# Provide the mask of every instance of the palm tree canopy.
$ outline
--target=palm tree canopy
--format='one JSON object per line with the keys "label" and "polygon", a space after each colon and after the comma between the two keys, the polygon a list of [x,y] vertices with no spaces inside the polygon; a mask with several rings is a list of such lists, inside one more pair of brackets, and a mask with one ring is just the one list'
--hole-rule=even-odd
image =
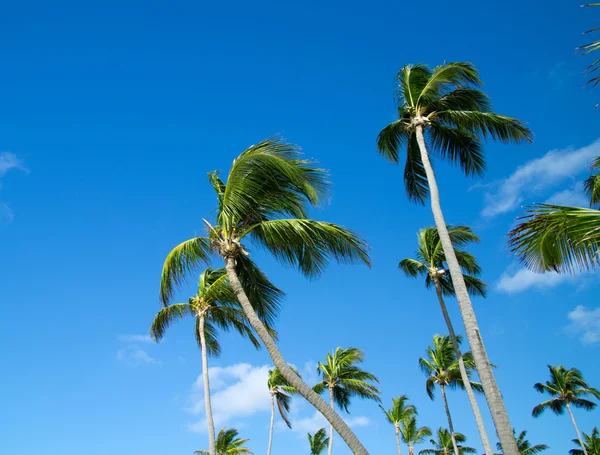
{"label": "palm tree canopy", "polygon": [[[597,427],[594,427],[591,434],[583,434],[583,439],[584,445],[588,455],[600,455],[600,434]],[[584,455],[579,439],[573,439],[572,442],[576,444],[580,448],[572,449],[568,452],[572,455]]]}
{"label": "palm tree canopy", "polygon": [[532,133],[520,120],[492,113],[490,99],[479,88],[482,84],[476,69],[470,62],[449,62],[433,68],[423,64],[406,65],[397,74],[398,119],[387,126],[380,132],[377,141],[378,153],[394,163],[400,162],[400,149],[406,148],[406,160],[404,172],[405,189],[411,201],[423,204],[428,195],[428,185],[416,138],[415,127],[417,123],[424,125],[426,140],[432,153],[459,166],[466,175],[481,175],[485,169],[485,160],[483,155],[482,140],[489,138],[506,142],[532,141]]}
{"label": "palm tree canopy", "polygon": [[[274,370],[269,370],[267,384],[271,394],[272,394],[278,407],[279,413],[286,424],[291,430],[292,426],[287,414],[288,414],[290,407],[291,395],[297,394],[297,390],[292,386],[288,382],[277,368],[272,369]],[[298,373],[294,370],[297,375]]]}
{"label": "palm tree canopy", "polygon": [[309,432],[307,435],[311,450],[310,455],[319,455],[328,447],[329,441],[329,437],[327,437],[325,428],[321,428],[312,436]]}
{"label": "palm tree canopy", "polygon": [[[217,455],[236,455],[253,454],[248,448],[243,446],[250,440],[248,439],[242,439],[238,438],[238,431],[234,428],[228,430],[224,427],[219,432],[216,442],[216,449]],[[205,450],[194,451],[195,454],[209,455],[209,452]]]}
{"label": "palm tree canopy", "polygon": [[392,408],[386,410],[380,403],[379,406],[385,415],[387,419],[391,424],[395,425],[399,424],[406,419],[411,416],[416,415],[417,412],[415,406],[407,404],[408,402],[408,398],[405,394],[396,398],[392,398]]}
{"label": "palm tree canopy", "polygon": [[317,372],[323,379],[315,388],[315,392],[320,393],[327,389],[333,389],[333,396],[336,404],[347,412],[350,403],[350,399],[354,396],[379,401],[380,390],[371,383],[379,383],[378,379],[374,375],[363,370],[357,365],[364,361],[364,354],[360,349],[353,347],[345,349],[338,347],[335,351],[333,355],[327,354],[325,363],[319,362]]}
{"label": "palm tree canopy", "polygon": [[[450,431],[444,428],[439,428],[436,435],[438,439],[431,439],[430,442],[433,446],[433,448],[421,450],[418,454],[422,455],[428,454],[435,455],[449,455],[454,452]],[[474,448],[463,446],[461,444],[466,442],[466,437],[460,433],[455,433],[455,438],[459,451],[459,455],[473,453],[477,453]]]}
{"label": "palm tree canopy", "polygon": [[[548,449],[550,447],[544,444],[535,445],[531,445],[530,441],[526,439],[527,431],[522,431],[517,438],[516,432],[513,428],[513,433],[515,436],[520,455],[534,455],[542,452]],[[503,453],[502,445],[498,442],[496,445],[498,450]]]}
{"label": "palm tree canopy", "polygon": [[432,435],[431,431],[427,426],[421,427],[417,427],[416,415],[412,415],[402,420],[400,428],[400,434],[402,441],[408,445],[414,445],[420,443]]}
{"label": "palm tree canopy", "polygon": [[[595,74],[600,68],[600,59],[597,59],[588,66],[586,70],[589,75],[592,76],[587,82],[595,86],[600,82],[600,75]],[[600,49],[600,40],[596,40],[591,42],[584,45],[578,47],[577,49],[582,55],[586,55],[599,49]],[[583,33],[586,34],[593,33],[600,31],[600,28],[594,28]],[[596,7],[600,6],[600,3],[590,3],[582,6],[591,7]]]}
{"label": "palm tree canopy", "polygon": [[536,383],[534,386],[535,390],[544,394],[549,394],[552,398],[534,407],[532,414],[535,418],[539,416],[547,409],[552,410],[555,414],[559,415],[563,414],[567,405],[588,410],[593,410],[597,404],[584,398],[586,396],[591,395],[597,399],[600,399],[600,392],[589,386],[578,369],[572,368],[567,370],[564,366],[556,366],[548,365],[550,373],[551,380],[544,383]]}
{"label": "palm tree canopy", "polygon": [[[413,277],[424,276],[427,288],[433,287],[432,272],[447,270],[446,261],[438,231],[435,227],[429,227],[418,230],[418,247],[413,258],[403,259],[399,264],[399,269],[409,276]],[[481,239],[467,226],[460,225],[456,226],[447,225],[448,230],[459,264],[463,271],[463,276],[468,289],[471,294],[485,296],[487,285],[476,276],[482,272],[478,264],[475,257],[461,248],[471,243],[477,243]],[[443,273],[439,278],[443,293],[447,295],[455,295],[454,287],[449,273]]]}

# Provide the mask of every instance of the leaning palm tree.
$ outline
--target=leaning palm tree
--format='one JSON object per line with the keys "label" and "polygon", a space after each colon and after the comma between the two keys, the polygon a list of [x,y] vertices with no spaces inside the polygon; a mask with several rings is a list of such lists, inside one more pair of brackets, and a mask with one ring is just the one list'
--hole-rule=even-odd
{"label": "leaning palm tree", "polygon": [[329,442],[329,438],[327,437],[325,428],[320,428],[313,436],[309,433],[307,434],[311,450],[310,455],[320,455],[327,447]]}
{"label": "leaning palm tree", "polygon": [[414,455],[414,445],[421,443],[423,441],[432,435],[431,430],[427,427],[417,427],[416,414],[404,419],[401,424],[400,434],[403,442],[407,444],[409,452],[409,455]]}
{"label": "leaning palm tree", "polygon": [[208,228],[206,236],[192,238],[175,247],[166,258],[162,274],[160,295],[162,302],[170,302],[176,287],[184,281],[189,271],[216,255],[222,257],[233,289],[250,323],[266,347],[276,367],[287,381],[329,421],[355,454],[369,454],[352,431],[336,412],[296,374],[286,362],[261,319],[259,310],[255,304],[256,295],[250,295],[244,288],[244,283],[251,282],[260,271],[250,257],[247,242],[251,241],[270,252],[281,262],[297,268],[308,277],[320,276],[331,257],[340,262],[357,262],[369,264],[368,246],[357,234],[336,224],[312,220],[306,216],[309,205],[316,205],[325,197],[328,186],[327,174],[312,161],[303,158],[297,147],[277,138],[270,138],[248,148],[234,160],[226,181],[221,180],[217,172],[209,173],[209,179],[217,197],[216,219],[214,223],[204,220]]}
{"label": "leaning palm tree", "polygon": [[284,378],[277,368],[276,368],[268,372],[268,379],[267,383],[271,398],[271,415],[267,455],[271,454],[275,415],[275,404],[277,405],[280,415],[286,424],[291,430],[292,427],[287,415],[290,406],[291,396],[297,393],[293,386],[289,385],[288,381]]}
{"label": "leaning palm tree", "polygon": [[[360,349],[352,347],[345,349],[338,347],[333,354],[327,354],[325,363],[318,362],[318,372],[322,379],[314,388],[318,393],[328,390],[331,410],[335,410],[335,405],[347,412],[352,397],[357,396],[363,398],[379,401],[380,390],[371,383],[380,381],[373,375],[357,366],[364,361],[364,354]],[[334,426],[330,426],[328,455],[332,455],[333,437]]]}
{"label": "leaning palm tree", "polygon": [[[245,445],[249,439],[242,439],[238,438],[238,431],[234,428],[227,430],[224,428],[219,431],[216,443],[216,451],[217,455],[236,455],[253,454]],[[209,455],[209,451],[201,450],[193,452],[196,454],[203,455]]]}
{"label": "leaning palm tree", "polygon": [[[478,404],[469,381],[468,376],[455,332],[444,301],[444,296],[454,296],[455,292],[451,278],[447,272],[446,260],[438,231],[434,226],[418,230],[418,246],[414,258],[406,258],[399,263],[399,267],[406,275],[414,277],[424,276],[426,288],[435,288],[438,299],[458,361],[459,370],[472,408],[485,453],[489,454],[493,453]],[[447,226],[450,238],[455,250],[456,257],[462,270],[465,283],[470,293],[476,295],[485,296],[487,285],[476,276],[482,272],[474,256],[460,248],[472,242],[479,242],[479,237],[467,226]]]}
{"label": "leaning palm tree", "polygon": [[[588,82],[594,86],[600,83],[600,75],[594,75],[600,68],[600,59],[597,59],[589,65],[586,69],[587,73],[592,76]],[[586,55],[592,52],[596,51],[600,49],[600,40],[597,40],[578,47],[577,49],[582,55]],[[600,3],[592,3],[581,6],[588,7],[596,7],[600,6]],[[586,31],[584,34],[594,33],[600,31],[600,28],[596,28],[591,30]]]}
{"label": "leaning palm tree", "polygon": [[[527,431],[522,431],[517,438],[515,431],[514,433],[517,443],[519,450],[520,455],[535,455],[544,451],[550,447],[548,445],[542,444],[532,446],[529,440],[526,439]],[[502,447],[500,442],[496,443],[498,451],[502,452]]]}
{"label": "leaning palm tree", "polygon": [[418,455],[447,455],[456,454],[461,455],[465,454],[476,453],[476,449],[460,445],[456,446],[455,442],[462,443],[466,442],[466,437],[460,433],[455,433],[453,440],[450,433],[447,429],[439,428],[437,432],[437,439],[431,439],[430,442],[433,446],[433,448],[421,450]]}
{"label": "leaning palm tree", "polygon": [[600,400],[600,391],[590,387],[584,379],[580,371],[574,368],[568,370],[563,366],[556,366],[548,365],[550,373],[551,380],[544,383],[537,383],[533,386],[537,392],[549,394],[552,398],[534,407],[532,414],[535,417],[539,417],[545,410],[549,409],[558,415],[564,414],[565,409],[568,411],[582,449],[585,455],[589,455],[586,451],[585,445],[583,441],[572,411],[571,406],[588,410],[593,410],[597,404],[584,398],[590,395]]}
{"label": "leaning palm tree", "polygon": [[584,455],[584,451],[581,449],[584,447],[588,455],[600,455],[600,434],[597,428],[595,426],[590,435],[584,433],[583,436],[583,447],[579,440],[573,438],[572,442],[576,444],[580,448],[572,449],[568,452],[572,455]]}
{"label": "leaning palm tree", "polygon": [[453,62],[441,65],[433,69],[421,64],[404,66],[397,75],[398,83],[399,119],[385,127],[378,136],[377,147],[380,154],[395,163],[399,162],[401,149],[406,149],[406,163],[404,173],[405,188],[411,200],[423,204],[430,192],[431,207],[456,294],[467,336],[498,435],[508,455],[517,455],[517,448],[501,394],[494,378],[461,269],[455,254],[441,208],[439,193],[427,146],[441,158],[459,165],[466,175],[482,174],[485,168],[485,161],[482,148],[482,139],[492,138],[506,143],[531,140],[532,134],[521,121],[493,113],[489,99],[478,87],[482,84],[477,71],[471,63]]}
{"label": "leaning palm tree", "polygon": [[386,410],[380,403],[379,406],[384,413],[389,423],[394,424],[398,455],[401,455],[400,433],[401,429],[401,424],[410,417],[416,414],[416,409],[414,405],[407,404],[408,400],[407,395],[402,395],[396,398],[392,398],[392,408]]}
{"label": "leaning palm tree", "polygon": [[[426,353],[426,358],[420,358],[419,363],[421,370],[427,375],[426,386],[426,390],[429,397],[433,400],[435,387],[439,386],[442,397],[450,431],[450,437],[453,447],[454,453],[458,453],[458,440],[455,433],[446,394],[446,388],[456,389],[457,388],[465,388],[454,348],[449,336],[434,335],[433,340],[433,346],[428,347]],[[470,378],[475,365],[471,353],[469,352],[463,354],[463,359],[468,378]],[[476,382],[470,381],[472,388],[480,392],[481,384]],[[460,345],[461,338],[457,336],[457,341]]]}
{"label": "leaning palm tree", "polygon": [[[197,342],[201,350],[205,408],[209,443],[209,455],[215,455],[215,433],[212,413],[208,361],[208,356],[218,356],[221,350],[217,336],[217,329],[228,331],[232,328],[251,341],[256,348],[260,348],[260,344],[247,320],[243,311],[229,283],[225,269],[216,269],[208,268],[200,274],[197,294],[186,303],[178,303],[169,305],[161,309],[156,315],[152,323],[150,331],[152,338],[156,341],[161,341],[167,329],[174,321],[192,315],[196,320],[195,334]],[[277,310],[282,293],[267,280],[263,280],[259,285],[267,291],[262,293],[255,303],[263,316],[263,321],[272,333],[273,316]],[[249,291],[256,293],[255,284],[249,283]]]}

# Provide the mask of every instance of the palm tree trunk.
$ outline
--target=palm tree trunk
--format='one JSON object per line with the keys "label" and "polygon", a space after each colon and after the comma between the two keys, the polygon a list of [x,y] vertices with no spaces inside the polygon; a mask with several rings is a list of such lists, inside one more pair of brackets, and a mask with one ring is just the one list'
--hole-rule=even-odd
{"label": "palm tree trunk", "polygon": [[410,445],[408,445],[409,455],[414,455],[414,446]]}
{"label": "palm tree trunk", "polygon": [[422,162],[428,181],[430,192],[432,212],[449,269],[455,290],[468,341],[482,385],[489,409],[492,415],[494,425],[505,455],[519,455],[512,428],[504,404],[503,400],[493,374],[481,336],[476,318],[458,261],[453,247],[450,238],[441,208],[439,193],[433,169],[429,160],[424,138],[422,125],[417,125],[415,129]]}
{"label": "palm tree trunk", "polygon": [[454,452],[455,455],[460,455],[458,450],[458,446],[457,446],[453,424],[449,408],[445,391],[445,386],[440,384],[440,388],[448,421],[449,428]]}
{"label": "palm tree trunk", "polygon": [[263,342],[275,365],[287,381],[328,420],[331,425],[347,444],[351,451],[357,455],[370,455],[349,427],[334,410],[295,373],[283,358],[278,348],[262,322],[258,317],[241,284],[235,268],[235,258],[228,255],[225,259],[226,269],[231,286],[250,323]]}
{"label": "palm tree trunk", "polygon": [[273,393],[271,393],[271,411],[270,428],[268,446],[268,450],[267,455],[271,454],[272,441],[273,437],[274,426],[275,410],[275,397]]}
{"label": "palm tree trunk", "polygon": [[399,429],[400,428],[396,427],[395,432],[397,447],[398,455],[401,455],[401,447],[399,435]]}
{"label": "palm tree trunk", "polygon": [[[333,425],[330,425],[330,435],[328,449],[328,455],[332,455],[332,451],[334,435],[334,430]],[[334,396],[333,387],[329,386],[329,391],[330,405],[333,412],[334,410]]]}
{"label": "palm tree trunk", "polygon": [[198,328],[201,346],[202,365],[204,388],[204,397],[207,426],[209,442],[209,455],[216,455],[215,440],[215,434],[214,423],[212,413],[210,390],[210,383],[209,378],[207,353],[205,335],[204,329],[205,325],[205,316],[201,315],[199,318],[199,323]]}
{"label": "palm tree trunk", "polygon": [[442,289],[439,280],[439,276],[433,276],[433,279],[437,295],[445,321],[447,325],[455,352],[457,357],[462,381],[469,399],[483,446],[486,455],[493,455],[494,453],[491,447],[484,424],[481,413],[468,376],[455,332],[446,307],[443,297]]}
{"label": "palm tree trunk", "polygon": [[574,427],[584,455],[588,455],[588,454],[583,441],[579,430],[576,424],[576,422],[570,406],[567,402],[566,406],[572,421]]}

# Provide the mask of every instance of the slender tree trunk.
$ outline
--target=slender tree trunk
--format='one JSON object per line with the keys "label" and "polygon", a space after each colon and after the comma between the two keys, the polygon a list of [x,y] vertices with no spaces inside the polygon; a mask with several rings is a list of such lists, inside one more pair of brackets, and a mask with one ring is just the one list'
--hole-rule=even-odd
{"label": "slender tree trunk", "polygon": [[416,125],[416,134],[422,161],[429,185],[432,211],[455,290],[468,341],[471,349],[484,392],[493,420],[498,437],[506,455],[519,455],[518,449],[511,425],[505,408],[503,400],[493,374],[481,336],[476,318],[458,261],[453,247],[450,238],[441,208],[438,188],[433,169],[429,160],[424,138],[422,125]]}
{"label": "slender tree trunk", "polygon": [[209,455],[216,455],[215,440],[215,434],[214,423],[212,413],[208,364],[206,344],[204,328],[205,324],[205,316],[201,315],[199,318],[199,323],[198,328],[201,345],[202,367],[203,372],[204,394],[205,409],[209,442]]}
{"label": "slender tree trunk", "polygon": [[399,429],[397,425],[395,429],[395,434],[397,447],[398,455],[401,455],[401,445],[399,435]]}
{"label": "slender tree trunk", "polygon": [[414,446],[410,445],[408,445],[409,455],[414,455]]}
{"label": "slender tree trunk", "polygon": [[573,414],[570,406],[567,402],[566,406],[568,411],[574,427],[584,455],[588,455],[588,453],[585,447],[584,442],[581,436],[580,432],[578,428]]}
{"label": "slender tree trunk", "polygon": [[[330,436],[328,448],[328,455],[332,455],[332,451],[334,435],[334,430],[333,425],[330,424]],[[331,410],[335,412],[334,405],[334,395],[333,388],[329,386],[329,394]]]}
{"label": "slender tree trunk", "polygon": [[303,381],[291,368],[284,359],[275,343],[262,322],[258,317],[242,286],[235,269],[235,259],[230,256],[225,259],[226,269],[231,286],[247,317],[250,323],[263,342],[275,365],[287,381],[328,420],[331,425],[347,444],[351,451],[357,455],[369,455],[368,452],[352,431],[336,412],[329,407],[326,402]]}
{"label": "slender tree trunk", "polygon": [[480,410],[467,373],[456,335],[445,304],[441,287],[438,276],[433,276],[433,279],[437,295],[445,321],[447,325],[455,352],[458,360],[461,377],[471,405],[484,450],[486,455],[493,455],[494,453],[488,438]]}
{"label": "slender tree trunk", "polygon": [[449,428],[454,452],[455,455],[460,455],[458,450],[458,446],[457,446],[453,424],[448,404],[444,385],[440,385],[440,388],[448,421]]}
{"label": "slender tree trunk", "polygon": [[274,426],[275,410],[275,397],[273,393],[271,393],[271,411],[270,428],[268,446],[268,450],[267,455],[271,454],[272,441],[273,437]]}

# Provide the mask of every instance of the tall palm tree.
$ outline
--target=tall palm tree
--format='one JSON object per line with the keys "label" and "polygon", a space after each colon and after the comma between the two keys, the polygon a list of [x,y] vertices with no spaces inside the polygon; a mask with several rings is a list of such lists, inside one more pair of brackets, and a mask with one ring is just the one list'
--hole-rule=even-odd
{"label": "tall palm tree", "polygon": [[[584,433],[583,438],[584,448],[588,455],[600,455],[600,434],[597,427],[594,427],[590,435]],[[584,455],[580,441],[576,439],[571,440],[580,448],[572,449],[568,452],[572,455]]]}
{"label": "tall palm tree", "polygon": [[398,163],[401,149],[406,149],[406,163],[404,173],[405,188],[411,200],[423,204],[430,192],[431,206],[435,224],[439,234],[465,327],[466,333],[499,438],[508,455],[516,455],[518,451],[501,393],[496,383],[484,345],[460,266],[456,257],[441,208],[439,192],[426,143],[441,158],[459,165],[466,175],[482,174],[485,168],[485,161],[482,148],[482,139],[492,138],[507,143],[532,139],[532,133],[521,121],[493,113],[489,99],[478,87],[483,85],[473,64],[462,62],[450,62],[432,69],[422,64],[405,66],[398,72],[398,120],[385,127],[378,136],[377,145],[379,153],[393,162]]}
{"label": "tall palm tree", "polygon": [[534,407],[532,413],[533,417],[539,417],[545,410],[549,409],[558,415],[563,415],[566,408],[570,416],[582,449],[585,455],[589,455],[586,451],[585,445],[583,441],[572,411],[571,406],[588,410],[593,410],[597,404],[584,398],[590,395],[600,400],[600,391],[589,386],[578,369],[572,368],[568,370],[563,366],[556,366],[548,365],[550,373],[551,380],[544,383],[537,383],[533,386],[537,392],[549,394],[552,398]]}
{"label": "tall palm tree", "polygon": [[392,408],[387,410],[380,404],[378,405],[384,413],[389,423],[394,424],[398,455],[401,455],[400,434],[401,428],[401,424],[410,417],[416,414],[416,409],[414,405],[407,404],[408,400],[407,395],[402,395],[396,398],[392,398]]}
{"label": "tall palm tree", "polygon": [[[526,439],[527,431],[522,431],[517,438],[516,436],[516,432],[514,433],[515,435],[520,455],[535,455],[547,450],[549,446],[542,444],[532,446],[529,440]],[[496,443],[498,451],[502,452],[502,447],[500,442]]]}
{"label": "tall palm tree", "polygon": [[[597,59],[588,66],[586,70],[588,74],[593,76],[588,82],[595,86],[600,82],[600,75],[594,75],[594,73],[600,69],[600,59]],[[578,47],[577,49],[582,55],[586,55],[592,52],[596,51],[600,49],[600,40],[597,40]],[[590,3],[592,4],[581,5],[587,7],[596,7],[600,6],[600,3]],[[591,29],[583,33],[586,34],[597,32],[600,30],[600,28]]]}
{"label": "tall palm tree", "polygon": [[465,454],[476,453],[476,449],[460,445],[456,446],[455,441],[462,444],[466,442],[466,437],[460,433],[455,433],[454,440],[451,436],[451,434],[447,429],[439,428],[437,432],[437,439],[431,439],[430,442],[434,447],[429,449],[420,450],[419,455],[447,455],[456,454],[461,455]]}
{"label": "tall palm tree", "polygon": [[[378,379],[372,374],[357,366],[364,361],[364,354],[360,349],[353,347],[345,349],[338,347],[333,354],[327,354],[325,362],[318,362],[318,372],[322,379],[314,388],[319,394],[328,389],[331,409],[335,410],[335,405],[347,412],[352,397],[357,396],[363,398],[379,401],[380,390],[371,383],[379,383]],[[328,455],[332,455],[333,437],[334,426],[330,426]]]}
{"label": "tall palm tree", "polygon": [[[228,331],[232,328],[251,341],[256,348],[260,348],[260,342],[256,337],[229,283],[225,269],[216,269],[208,268],[200,274],[196,296],[190,298],[187,303],[177,303],[166,306],[157,313],[152,323],[150,331],[152,338],[156,341],[161,341],[167,329],[174,321],[192,315],[196,320],[195,334],[197,342],[201,350],[205,408],[209,443],[209,455],[215,455],[215,433],[211,405],[210,385],[208,367],[208,356],[218,356],[221,350],[217,336],[217,329]],[[256,304],[263,316],[263,321],[270,332],[274,333],[272,328],[273,318],[277,311],[282,293],[267,280],[263,280],[259,286],[268,292],[261,293],[261,297],[256,300]],[[256,284],[248,283],[249,291],[254,293]]]}
{"label": "tall palm tree", "polygon": [[[242,439],[238,438],[238,431],[234,428],[228,430],[224,428],[219,431],[216,443],[216,451],[217,455],[236,455],[253,454],[248,448],[243,446],[250,440],[248,439]],[[193,453],[203,455],[209,455],[209,451],[200,450]]]}
{"label": "tall palm tree", "polygon": [[[451,277],[448,275],[446,261],[439,234],[435,226],[418,230],[418,246],[414,258],[406,258],[399,263],[399,267],[406,275],[414,277],[425,276],[425,284],[427,288],[435,287],[438,299],[458,361],[459,370],[472,408],[485,453],[489,454],[493,453],[478,404],[469,381],[468,376],[455,332],[444,301],[444,295],[451,296],[455,295]],[[460,248],[472,242],[479,242],[479,237],[467,226],[447,226],[450,238],[455,250],[456,257],[462,270],[465,283],[470,293],[476,295],[485,296],[487,285],[476,276],[482,272],[474,256]]]}
{"label": "tall palm tree", "polygon": [[409,455],[414,455],[414,445],[421,443],[421,442],[432,435],[431,430],[427,427],[417,427],[416,414],[404,419],[401,423],[400,434],[403,442],[407,444],[409,452]]}
{"label": "tall palm tree", "polygon": [[325,428],[321,428],[321,429],[317,431],[314,435],[308,434],[308,438],[311,450],[310,455],[320,455],[327,447],[329,442],[329,438],[327,437]]}
{"label": "tall palm tree", "polygon": [[367,451],[342,418],[289,367],[262,321],[255,303],[256,295],[251,295],[244,288],[244,282],[255,281],[255,276],[261,273],[250,257],[247,241],[251,241],[273,254],[280,262],[298,268],[306,277],[320,276],[331,257],[340,262],[359,262],[369,265],[368,245],[355,233],[337,224],[312,220],[307,217],[308,206],[317,204],[326,196],[328,185],[326,172],[316,166],[315,162],[302,158],[299,148],[278,138],[270,138],[248,148],[234,160],[225,182],[221,180],[217,172],[210,173],[209,178],[217,197],[216,221],[212,224],[204,220],[208,228],[206,236],[192,238],[175,247],[166,258],[162,273],[160,297],[163,302],[169,302],[176,287],[184,281],[189,271],[216,254],[223,258],[231,285],[250,323],[266,347],[276,367],[287,381],[329,421],[355,454],[368,455]]}
{"label": "tall palm tree", "polygon": [[271,398],[271,415],[269,436],[268,449],[267,455],[271,454],[275,414],[275,405],[276,403],[280,414],[287,426],[291,429],[292,427],[287,415],[290,406],[291,396],[297,393],[293,386],[289,385],[288,381],[284,378],[277,368],[269,371],[267,384],[268,386]]}
{"label": "tall palm tree", "polygon": [[[426,386],[427,393],[432,400],[434,399],[434,392],[436,385],[439,386],[442,397],[450,431],[450,436],[453,447],[454,453],[458,453],[458,440],[455,433],[446,394],[446,388],[456,389],[465,387],[459,367],[456,354],[449,336],[434,335],[433,340],[433,346],[428,347],[426,353],[426,358],[420,358],[419,363],[421,370],[427,375]],[[475,366],[471,352],[463,353],[463,359],[468,379],[470,377]],[[481,384],[476,382],[470,381],[473,389],[481,391]],[[457,341],[460,345],[461,338],[457,336]]]}

